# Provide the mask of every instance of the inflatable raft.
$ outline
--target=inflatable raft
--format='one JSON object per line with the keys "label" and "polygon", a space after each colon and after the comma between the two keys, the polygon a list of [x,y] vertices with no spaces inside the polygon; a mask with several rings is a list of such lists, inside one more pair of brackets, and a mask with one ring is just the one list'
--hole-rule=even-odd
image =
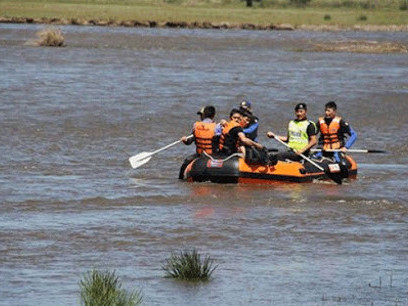
{"label": "inflatable raft", "polygon": [[336,175],[340,180],[344,178],[355,178],[357,174],[357,164],[350,156],[346,156],[344,162],[340,163],[335,163],[328,159],[320,161],[314,161],[326,171],[321,171],[315,166],[307,162],[301,163],[302,162],[279,161],[274,165],[265,165],[246,162],[239,154],[235,154],[228,157],[223,157],[201,156],[192,161],[187,167],[184,173],[184,177],[187,181],[194,182],[201,182],[208,181],[216,183],[256,183],[261,184],[279,182],[279,181],[288,182],[311,182],[318,179],[330,179],[332,175]]}

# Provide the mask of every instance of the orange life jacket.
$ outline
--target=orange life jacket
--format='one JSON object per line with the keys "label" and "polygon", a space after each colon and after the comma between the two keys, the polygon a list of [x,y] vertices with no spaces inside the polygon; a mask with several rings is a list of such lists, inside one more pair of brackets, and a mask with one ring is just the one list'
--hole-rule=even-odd
{"label": "orange life jacket", "polygon": [[220,139],[219,149],[222,150],[223,150],[224,146],[232,146],[227,149],[232,150],[233,150],[239,147],[239,141],[234,144],[230,143],[233,141],[231,138],[229,134],[230,130],[236,127],[241,127],[241,125],[231,120],[223,128],[222,133]]}
{"label": "orange life jacket", "polygon": [[197,154],[202,154],[204,150],[207,153],[211,155],[213,152],[213,142],[215,135],[215,133],[216,123],[210,122],[196,122],[194,126],[194,134],[196,145],[196,150]]}
{"label": "orange life jacket", "polygon": [[323,150],[334,149],[339,149],[342,145],[342,144],[339,133],[340,131],[340,122],[342,118],[338,116],[335,116],[329,125],[327,125],[324,118],[322,117],[319,118],[320,131],[323,139]]}

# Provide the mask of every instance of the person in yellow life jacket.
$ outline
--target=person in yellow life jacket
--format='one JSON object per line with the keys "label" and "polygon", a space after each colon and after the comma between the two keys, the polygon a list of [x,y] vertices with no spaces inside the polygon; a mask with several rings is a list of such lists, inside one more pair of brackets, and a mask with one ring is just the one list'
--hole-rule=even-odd
{"label": "person in yellow life jacket", "polygon": [[299,161],[303,159],[299,154],[308,155],[310,150],[317,142],[317,136],[318,131],[315,123],[307,119],[307,105],[304,103],[300,103],[295,106],[295,111],[296,119],[290,121],[288,127],[288,132],[287,136],[280,136],[276,135],[272,132],[267,132],[267,136],[270,138],[279,137],[279,139],[283,141],[288,143],[288,145],[291,149],[290,151],[282,152],[277,153],[277,159],[283,161],[287,159],[295,161]]}
{"label": "person in yellow life jacket", "polygon": [[189,163],[199,156],[204,152],[211,155],[218,151],[218,144],[221,133],[222,128],[220,124],[216,124],[214,121],[216,111],[214,106],[205,106],[197,113],[200,117],[201,121],[195,122],[193,126],[192,133],[194,137],[187,139],[187,136],[184,136],[180,139],[184,144],[189,145],[195,142],[196,146],[196,153],[191,155],[186,158],[180,169],[179,175],[179,179],[183,179],[185,169]]}
{"label": "person in yellow life jacket", "polygon": [[223,154],[230,155],[237,152],[243,153],[245,157],[245,146],[253,147],[259,150],[263,149],[262,145],[246,137],[241,125],[242,119],[242,115],[241,111],[237,109],[233,109],[230,113],[230,121],[226,122],[223,127],[222,132],[220,139],[219,149]]}
{"label": "person in yellow life jacket", "polygon": [[[320,132],[319,145],[322,145],[323,152],[319,152],[313,155],[316,158],[320,158],[323,156],[331,157],[333,156],[336,161],[340,163],[341,157],[341,153],[346,153],[349,148],[353,145],[357,138],[357,134],[350,125],[346,122],[339,116],[337,116],[337,104],[333,101],[329,101],[325,106],[325,117],[320,117],[317,123],[317,127]],[[324,152],[324,150],[331,150],[333,149],[341,151],[339,152]]]}

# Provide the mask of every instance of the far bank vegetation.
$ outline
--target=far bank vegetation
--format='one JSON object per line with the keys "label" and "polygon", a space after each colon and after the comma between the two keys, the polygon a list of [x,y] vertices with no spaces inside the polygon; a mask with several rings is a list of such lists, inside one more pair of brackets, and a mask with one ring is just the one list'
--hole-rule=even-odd
{"label": "far bank vegetation", "polygon": [[205,1],[199,0],[194,1],[190,0],[163,0],[164,2],[169,3],[189,5],[198,5],[206,3],[211,3],[223,5],[233,4],[239,2],[244,2],[248,6],[272,7],[281,8],[286,8],[295,6],[298,7],[327,8],[346,8],[369,9],[380,9],[382,8],[408,10],[408,0],[209,0]]}

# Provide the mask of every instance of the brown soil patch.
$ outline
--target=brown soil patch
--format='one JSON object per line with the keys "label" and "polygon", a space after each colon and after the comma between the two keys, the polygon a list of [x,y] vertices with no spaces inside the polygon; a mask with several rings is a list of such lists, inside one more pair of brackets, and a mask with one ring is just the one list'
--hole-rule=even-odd
{"label": "brown soil patch", "polygon": [[393,42],[362,41],[339,41],[337,42],[332,42],[317,44],[314,47],[313,51],[334,52],[343,52],[366,53],[408,53],[408,46],[399,43]]}

